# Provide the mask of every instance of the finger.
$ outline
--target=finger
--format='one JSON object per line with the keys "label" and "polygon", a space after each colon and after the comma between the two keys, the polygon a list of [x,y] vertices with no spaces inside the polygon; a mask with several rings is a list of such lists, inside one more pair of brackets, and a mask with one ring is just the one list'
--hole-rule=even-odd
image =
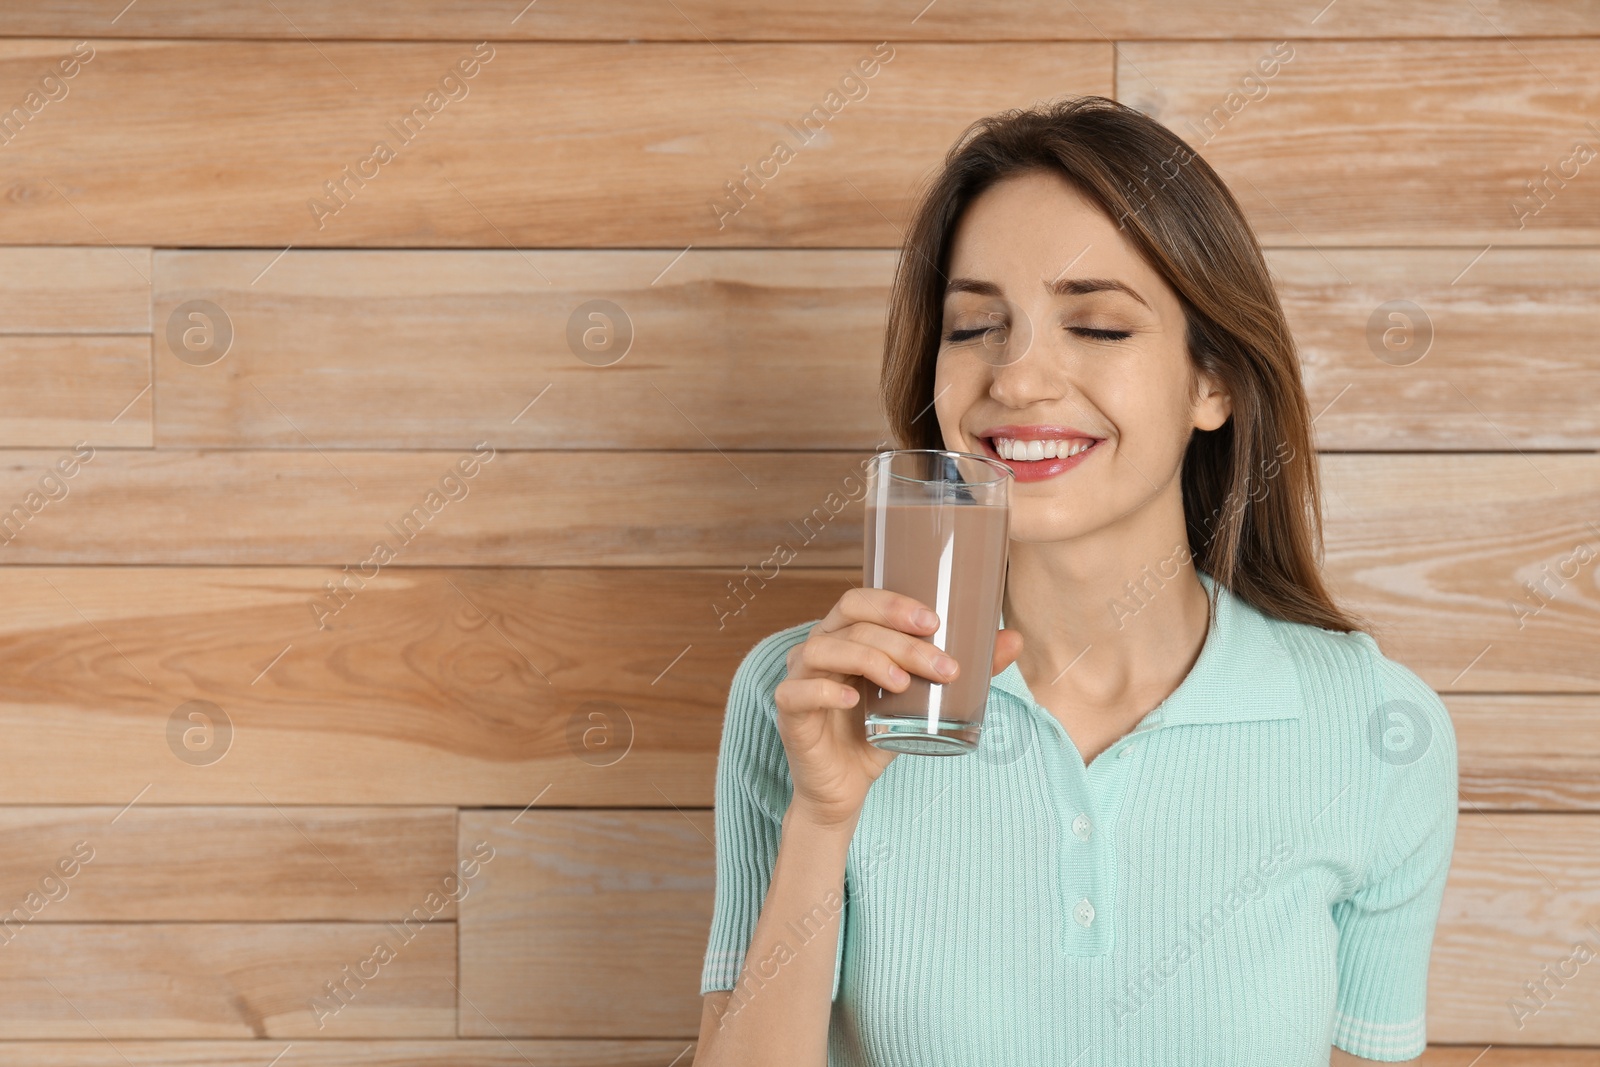
{"label": "finger", "polygon": [[1002,671],[1019,657],[1023,644],[1023,638],[1018,631],[1010,629],[1000,629],[997,633],[993,663],[991,675],[996,675]]}
{"label": "finger", "polygon": [[[926,641],[875,625],[862,623],[838,634],[813,634],[801,648],[801,667],[806,672],[827,672],[865,677],[883,688],[898,692],[909,686],[911,672],[941,684],[958,674],[957,664],[937,648]],[[948,663],[950,670],[940,671],[940,662]]]}
{"label": "finger", "polygon": [[823,620],[814,628],[826,633],[836,632],[859,622],[866,622],[912,634],[931,634],[937,630],[939,623],[937,615],[925,604],[911,597],[890,590],[867,587],[854,587],[841,596]]}
{"label": "finger", "polygon": [[805,718],[819,711],[826,712],[849,709],[859,702],[860,692],[849,683],[823,677],[798,679],[790,678],[780,682],[774,693],[774,701],[781,715],[792,718]]}

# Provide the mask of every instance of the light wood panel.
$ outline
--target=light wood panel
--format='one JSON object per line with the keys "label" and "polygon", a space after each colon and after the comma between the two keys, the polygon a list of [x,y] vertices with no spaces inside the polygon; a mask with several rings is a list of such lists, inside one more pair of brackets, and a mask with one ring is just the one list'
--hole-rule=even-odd
{"label": "light wood panel", "polygon": [[8,247],[0,247],[0,333],[148,333],[150,329],[150,281],[152,274],[151,249],[102,247]]}
{"label": "light wood panel", "polygon": [[[10,447],[31,447],[69,450],[80,441],[94,447],[149,447],[154,443],[151,344],[149,336],[0,336],[0,443]],[[41,468],[51,465],[55,456],[39,456]]]}
{"label": "light wood panel", "polygon": [[[693,251],[473,252],[290,251],[263,276],[261,252],[163,251],[156,256],[156,321],[163,322],[183,303],[205,299],[225,311],[237,340],[219,363],[199,368],[172,355],[158,337],[156,362],[163,446],[248,447],[405,448],[467,447],[487,437],[503,447],[707,449],[770,448],[871,448],[887,437],[875,397],[886,301],[897,255],[887,251]],[[591,327],[581,308],[599,298],[622,308],[608,351],[581,358],[569,344],[569,322]]]}
{"label": "light wood panel", "polygon": [[698,976],[710,922],[715,879],[712,813],[707,811],[601,812],[531,810],[526,812],[462,812],[462,841],[486,839],[498,850],[481,892],[462,901],[460,949],[461,993],[477,1010],[461,1012],[462,1036],[697,1036],[701,1005]]}
{"label": "light wood panel", "polygon": [[1460,787],[1464,810],[1475,810],[1473,805],[1489,809],[1552,810],[1600,810],[1600,696],[1452,695],[1446,697],[1457,737]]}
{"label": "light wood panel", "polygon": [[[1338,450],[1429,450],[1596,449],[1600,441],[1600,250],[1585,248],[1495,248],[1489,249],[1271,249],[1267,257],[1298,346],[1319,448]],[[1394,341],[1407,347],[1397,351],[1383,347],[1383,330],[1408,328]],[[1410,301],[1420,312],[1399,308],[1400,320],[1379,309],[1396,301]]]}
{"label": "light wood panel", "polygon": [[[420,131],[403,138],[392,132],[474,49],[469,43],[345,43],[101,40],[62,101],[38,113],[5,149],[12,178],[7,239],[27,243],[259,247],[263,270],[284,247],[515,247],[894,246],[917,181],[973,118],[1026,101],[1069,93],[1111,93],[1110,43],[903,44],[865,81],[841,82],[874,56],[874,44],[499,44],[473,77],[436,95]],[[70,50],[61,40],[12,40],[0,44],[0,86],[25,87]],[[768,180],[731,219],[719,212],[726,185],[763,164]],[[817,107],[825,108],[806,139],[787,131]],[[381,139],[395,155],[384,163],[374,146]],[[321,196],[331,214],[315,214],[309,202]],[[324,187],[342,181],[346,192],[335,200]],[[773,146],[787,137],[789,159]],[[596,118],[626,115],[620,126]]]}
{"label": "light wood panel", "polygon": [[[1161,120],[1191,144],[1227,182],[1265,243],[1315,247],[1381,244],[1451,245],[1479,251],[1486,245],[1600,244],[1600,183],[1572,159],[1575,142],[1600,150],[1600,137],[1583,119],[1600,112],[1600,85],[1591,74],[1600,64],[1600,41],[1586,38],[1530,41],[1432,41],[1424,48],[1403,40],[1292,41],[1293,57],[1266,80],[1256,74],[1256,61],[1271,52],[1274,41],[1124,43],[1118,47],[1117,98]],[[1548,164],[1553,173],[1564,160],[1568,179],[1539,213],[1520,222],[1513,205]]]}
{"label": "light wood panel", "polygon": [[[488,838],[498,850],[491,884],[461,904],[462,990],[508,1035],[562,1036],[573,1031],[621,1037],[652,1025],[652,1032],[693,1034],[699,1013],[694,1003],[714,876],[709,819],[696,812],[561,812],[533,810],[512,823],[513,812],[463,813],[463,836]],[[1573,979],[1520,1033],[1511,1025],[1506,1003],[1545,964],[1569,955],[1577,938],[1600,947],[1600,934],[1582,929],[1583,919],[1600,913],[1600,816],[1463,812],[1430,971],[1429,1034],[1438,1043],[1490,1043],[1600,1044],[1600,986]],[[651,1005],[644,1017],[619,1010],[623,1004]]]}
{"label": "light wood panel", "polygon": [[[1406,663],[1440,692],[1594,691],[1600,687],[1600,587],[1594,580],[1600,547],[1595,501],[1600,499],[1600,465],[1593,455],[1464,454],[1440,456],[1323,456],[1325,480],[1326,570],[1335,593],[1376,621],[1384,652]],[[1541,596],[1528,592],[1525,581],[1543,590]]]}
{"label": "light wood panel", "polygon": [[1064,6],[1041,0],[1003,0],[978,8],[934,3],[924,8],[882,0],[787,5],[776,0],[738,5],[712,0],[676,0],[669,8],[643,0],[625,0],[598,7],[575,0],[544,0],[526,6],[483,0],[463,0],[446,7],[415,0],[376,7],[358,4],[324,5],[311,0],[218,0],[199,6],[175,0],[142,0],[112,20],[101,7],[81,1],[38,7],[19,5],[0,14],[0,34],[46,36],[215,37],[410,39],[460,38],[594,40],[722,40],[937,39],[941,40],[1207,38],[1299,36],[1486,37],[1594,33],[1594,22],[1582,5],[1551,0],[1470,6],[1427,0],[1399,8],[1373,0],[1342,0],[1336,5],[1240,1],[1196,6],[1085,0]]}
{"label": "light wood panel", "polygon": [[[71,497],[34,516],[11,548],[16,563],[313,564],[360,567],[383,539],[395,555],[385,566],[496,565],[718,566],[742,560],[757,568],[786,537],[799,554],[791,566],[857,566],[860,558],[859,465],[868,453],[498,451],[464,478],[457,462],[472,461],[473,452],[275,451],[218,452],[167,448],[154,452],[104,450],[80,468]],[[1424,564],[1420,554],[1432,553],[1438,569],[1467,554],[1489,569],[1485,573],[1441,571],[1454,584],[1481,591],[1515,626],[1519,617],[1499,600],[1520,592],[1518,568],[1537,565],[1543,552],[1570,554],[1579,538],[1596,536],[1588,506],[1600,488],[1600,464],[1593,455],[1460,454],[1456,455],[1323,455],[1330,564],[1341,581],[1341,568]],[[0,489],[15,497],[26,491],[36,453],[0,451],[0,469],[22,473]],[[408,543],[391,529],[419,507]],[[1553,605],[1537,620],[1562,613]]]}
{"label": "light wood panel", "polygon": [[[1591,973],[1600,949],[1600,875],[1600,821],[1588,815],[1510,814],[1461,816],[1449,882],[1434,943],[1428,1005],[1430,1038],[1459,1042],[1546,1044],[1600,1044],[1600,985]],[[1567,981],[1550,981],[1544,1005],[1524,991],[1524,982],[1545,983],[1547,966]],[[1589,963],[1567,962],[1579,941],[1587,944]],[[1518,999],[1529,1007],[1525,1015],[1513,1009]]]}
{"label": "light wood panel", "polygon": [[[548,448],[706,448],[708,433],[720,448],[868,448],[887,438],[875,398],[885,305],[897,254],[873,250],[693,250],[680,258],[666,252],[289,252],[263,276],[260,252],[163,251],[155,256],[155,320],[164,324],[179,304],[205,299],[225,311],[237,340],[223,362],[200,368],[178,359],[156,338],[161,442],[165,446],[324,448],[429,448],[465,446],[492,434],[508,446]],[[1320,448],[1359,451],[1597,447],[1600,435],[1600,254],[1591,249],[1505,249],[1484,254],[1454,249],[1272,249],[1268,256],[1300,347]],[[581,304],[607,298],[625,312],[633,346],[614,366],[591,366],[569,348],[568,323]],[[1401,298],[1424,309],[1417,328],[1433,338],[1419,360],[1372,346],[1367,327],[1378,307]],[[508,392],[540,400],[513,423],[505,413]]]}
{"label": "light wood panel", "polygon": [[[855,566],[860,556],[859,510],[848,498],[861,453],[499,453],[470,479],[447,480],[465,453],[301,452],[202,452],[176,450],[101,452],[79,472],[73,495],[35,515],[8,548],[17,563],[309,563],[372,571],[380,538],[394,555],[387,565],[716,566],[744,561],[756,573],[773,573],[776,547],[788,542],[799,553],[788,567]],[[1600,612],[1581,552],[1600,544],[1591,504],[1600,494],[1600,461],[1593,455],[1324,455],[1328,570],[1337,592],[1392,632],[1391,654],[1416,667],[1436,688],[1472,691],[1594,691],[1600,681],[1592,651],[1600,634]],[[0,469],[31,470],[34,455],[0,451]],[[419,508],[412,541],[403,542],[390,527]],[[18,477],[9,493],[17,500],[28,485]],[[1537,598],[1521,583],[1535,581],[1546,591]],[[441,489],[466,496],[448,503]]]}
{"label": "light wood panel", "polygon": [[[423,1041],[295,1040],[291,1044],[254,1041],[117,1041],[114,1048],[104,1041],[13,1042],[3,1049],[33,1067],[264,1067],[284,1044],[290,1050],[283,1061],[298,1067],[622,1067],[688,1067],[693,1058],[682,1055],[695,1045],[682,1041],[539,1040],[496,1039]],[[1559,1059],[1500,1060],[1493,1061],[1496,1067],[1567,1067],[1570,1061]]]}
{"label": "light wood panel", "polygon": [[[138,805],[178,803],[276,804],[299,820],[297,804],[595,805],[708,806],[729,678],[745,652],[766,634],[821,615],[852,583],[846,571],[783,571],[720,629],[713,605],[730,600],[728,570],[409,570],[384,575],[360,591],[321,632],[309,607],[333,573],[294,568],[182,569],[132,568],[0,568],[0,721],[8,740],[8,771],[0,779],[0,803],[127,803],[148,787]],[[209,764],[187,764],[174,753],[170,722],[184,704],[198,698],[216,703],[232,732],[225,746],[219,715]],[[382,838],[370,845],[347,842],[352,865]]]}
{"label": "light wood panel", "polygon": [[[720,566],[736,560],[758,567],[785,538],[801,549],[802,566],[859,564],[859,504],[848,505],[845,493],[861,494],[859,463],[868,453],[695,452],[508,452],[491,436],[479,462],[470,449],[437,452],[102,450],[75,476],[72,495],[36,513],[5,551],[14,563],[322,564],[372,573],[368,559],[399,568],[429,565],[515,565]],[[0,519],[29,490],[42,454],[0,449]],[[508,422],[536,393],[505,395],[503,417]],[[394,556],[387,564],[373,550],[381,540]]]}
{"label": "light wood panel", "polygon": [[[5,945],[6,965],[0,972],[0,1039],[375,1037],[449,1037],[455,1034],[455,922],[421,923],[407,942],[388,923],[90,924],[34,922]],[[325,1000],[322,1012],[313,1006],[313,998],[327,998],[326,983],[345,980],[346,969],[371,977],[340,1000]],[[390,946],[387,960],[374,952],[381,942]]]}
{"label": "light wood panel", "polygon": [[[0,596],[10,607],[0,626],[0,729],[10,738],[11,768],[0,781],[0,803],[127,803],[150,786],[128,817],[158,803],[277,805],[298,822],[306,804],[449,804],[523,807],[535,799],[547,806],[709,807],[728,680],[746,650],[766,634],[821,615],[860,575],[847,569],[784,570],[719,630],[713,604],[728,599],[729,572],[716,570],[409,570],[362,589],[322,632],[308,608],[327,572],[293,569],[0,569]],[[1472,696],[1446,691],[1458,737],[1463,809],[1600,810],[1600,734],[1596,697],[1541,694]],[[223,757],[208,765],[186,765],[169,746],[170,719],[184,702],[200,697],[221,706],[234,733]],[[320,871],[303,889],[263,886],[250,908],[349,907],[340,882]],[[358,857],[393,842],[407,821],[350,816]],[[198,846],[193,862],[206,868],[220,853]],[[130,887],[129,908],[157,906]],[[259,832],[264,815],[238,816]]]}
{"label": "light wood panel", "polygon": [[[31,922],[94,921],[234,921],[454,919],[457,900],[472,890],[457,878],[455,810],[448,808],[317,808],[273,806],[266,795],[258,794],[259,807],[178,807],[135,802],[125,807],[0,807],[0,902],[18,902],[37,892]],[[79,759],[118,758],[112,750],[91,754],[79,749]]]}

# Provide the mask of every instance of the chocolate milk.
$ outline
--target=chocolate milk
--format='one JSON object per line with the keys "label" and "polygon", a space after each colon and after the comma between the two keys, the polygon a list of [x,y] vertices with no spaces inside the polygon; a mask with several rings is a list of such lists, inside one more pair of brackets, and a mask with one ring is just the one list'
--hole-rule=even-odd
{"label": "chocolate milk", "polygon": [[957,661],[961,672],[951,684],[936,684],[911,671],[911,682],[903,693],[882,689],[867,678],[860,682],[870,737],[878,720],[912,718],[924,723],[935,719],[963,731],[981,723],[990,685],[993,653],[1003,595],[1009,538],[1009,506],[912,504],[876,508],[869,497],[865,517],[864,586],[885,588],[913,597],[936,612],[941,626],[933,635],[921,635]]}

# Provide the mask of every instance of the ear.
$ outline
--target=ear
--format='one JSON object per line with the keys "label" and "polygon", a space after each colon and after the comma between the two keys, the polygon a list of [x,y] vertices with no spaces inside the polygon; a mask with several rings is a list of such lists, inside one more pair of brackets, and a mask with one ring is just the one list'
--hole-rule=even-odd
{"label": "ear", "polygon": [[1197,397],[1193,409],[1193,422],[1197,429],[1209,431],[1217,429],[1223,425],[1231,415],[1232,409],[1231,396],[1219,382],[1204,373],[1197,373]]}

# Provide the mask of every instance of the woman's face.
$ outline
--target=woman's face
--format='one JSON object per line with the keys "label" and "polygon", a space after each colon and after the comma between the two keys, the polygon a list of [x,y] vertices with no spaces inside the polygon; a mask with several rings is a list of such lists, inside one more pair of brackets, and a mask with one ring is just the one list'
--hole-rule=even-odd
{"label": "woman's face", "polygon": [[1230,414],[1229,400],[1215,384],[1192,369],[1179,297],[1140,257],[1112,220],[1053,172],[1033,171],[995,183],[974,199],[959,222],[952,243],[935,382],[935,412],[947,448],[998,457],[1013,469],[1011,537],[1020,542],[1049,542],[1075,538],[1133,517],[1150,502],[1167,494],[1178,500],[1180,464],[1192,429],[1217,429]]}

